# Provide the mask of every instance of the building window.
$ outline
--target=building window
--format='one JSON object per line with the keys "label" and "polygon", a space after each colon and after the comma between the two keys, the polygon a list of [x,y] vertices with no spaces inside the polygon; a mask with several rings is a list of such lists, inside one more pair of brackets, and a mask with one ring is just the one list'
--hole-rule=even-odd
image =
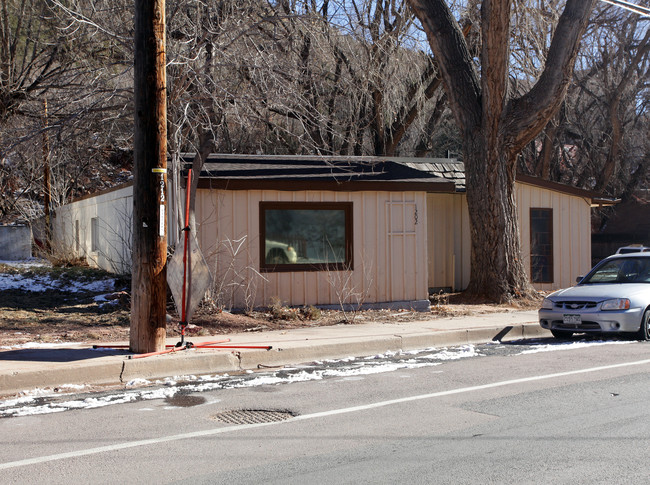
{"label": "building window", "polygon": [[343,270],[352,269],[352,203],[308,203],[260,202],[260,267],[262,271],[310,271]]}
{"label": "building window", "polygon": [[91,219],[91,251],[94,252],[98,251],[99,247],[99,221],[97,217]]}
{"label": "building window", "polygon": [[75,251],[77,255],[80,253],[80,227],[79,220],[75,220],[75,224],[74,228],[75,234]]}
{"label": "building window", "polygon": [[531,208],[530,213],[531,280],[535,283],[553,283],[553,234],[553,209]]}

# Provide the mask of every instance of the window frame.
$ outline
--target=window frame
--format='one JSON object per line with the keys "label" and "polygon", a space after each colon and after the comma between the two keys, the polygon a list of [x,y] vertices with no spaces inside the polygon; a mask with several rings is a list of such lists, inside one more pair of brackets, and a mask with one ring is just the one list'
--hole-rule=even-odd
{"label": "window frame", "polygon": [[[259,229],[260,241],[259,246],[260,272],[304,272],[353,270],[353,202],[278,202],[260,201],[259,206]],[[345,215],[345,261],[333,263],[300,264],[282,263],[271,264],[266,263],[265,245],[266,237],[266,214],[267,210],[343,210]]]}
{"label": "window frame", "polygon": [[[530,278],[532,283],[554,283],[554,262],[553,255],[554,251],[553,242],[553,209],[549,208],[531,207],[529,210],[530,232]],[[544,214],[547,221],[547,231],[549,239],[549,244],[550,249],[549,254],[534,253],[534,238],[535,234],[533,220],[535,211],[540,214],[538,215]],[[535,279],[536,272],[535,274],[533,263],[533,259],[537,256],[543,256],[548,258],[548,269],[549,279]],[[539,218],[539,216],[535,216],[535,218]]]}

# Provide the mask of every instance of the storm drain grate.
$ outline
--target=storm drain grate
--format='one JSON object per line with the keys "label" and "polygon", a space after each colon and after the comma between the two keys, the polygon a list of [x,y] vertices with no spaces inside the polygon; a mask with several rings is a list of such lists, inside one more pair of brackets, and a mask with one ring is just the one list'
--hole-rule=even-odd
{"label": "storm drain grate", "polygon": [[295,416],[293,412],[285,411],[261,410],[230,410],[215,415],[211,418],[217,421],[229,424],[254,424],[280,422],[287,420]]}

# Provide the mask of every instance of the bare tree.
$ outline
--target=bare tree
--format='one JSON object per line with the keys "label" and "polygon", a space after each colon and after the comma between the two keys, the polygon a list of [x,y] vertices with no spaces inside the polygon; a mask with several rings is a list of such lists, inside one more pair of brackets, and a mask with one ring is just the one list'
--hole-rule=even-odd
{"label": "bare tree", "polygon": [[584,55],[593,67],[576,72],[578,88],[576,107],[582,120],[582,141],[590,161],[579,182],[599,190],[607,190],[616,196],[624,192],[626,183],[633,179],[632,174],[636,173],[636,179],[640,179],[637,169],[645,157],[647,166],[648,145],[642,148],[647,139],[642,133],[647,130],[647,82],[649,71],[650,33],[638,15],[630,13],[604,17],[614,8],[609,8],[602,15],[600,20],[604,25],[590,36],[590,50]]}
{"label": "bare tree", "polygon": [[637,14],[611,6],[603,6],[596,11],[582,42],[573,76],[573,82],[559,111],[536,140],[528,146],[520,161],[520,169],[547,179],[605,192],[613,197],[624,197],[647,181],[649,141],[646,135],[648,118],[648,76],[650,35],[645,27],[645,23]]}
{"label": "bare tree", "polygon": [[423,51],[418,43],[420,34],[411,11],[404,1],[384,0],[327,1],[317,5],[310,2],[290,2],[268,3],[251,17],[249,30],[231,47],[238,57],[229,57],[247,88],[246,99],[239,99],[239,114],[256,125],[263,136],[255,150],[267,153],[298,153],[391,155],[412,152],[425,128],[441,118],[429,116],[444,100],[439,74],[431,56]]}
{"label": "bare tree", "polygon": [[[0,158],[6,174],[0,173],[0,184],[17,187],[5,194],[5,207],[0,208],[0,216],[15,217],[19,207],[33,207],[27,218],[38,217],[43,201],[43,161],[46,156],[52,168],[52,200],[55,206],[73,196],[120,183],[112,177],[131,166],[123,155],[128,152],[132,128],[128,118],[128,107],[132,100],[132,84],[129,80],[132,63],[131,45],[132,33],[132,14],[126,0],[85,2],[68,0],[64,5],[56,0],[3,0],[0,5],[2,22],[0,54],[2,65],[0,84]],[[48,105],[47,127],[43,122],[44,101]],[[43,145],[49,145],[47,154],[43,153]]]}
{"label": "bare tree", "polygon": [[514,193],[517,156],[545,126],[558,109],[566,93],[581,37],[585,29],[595,0],[568,0],[554,30],[551,43],[541,72],[530,89],[523,95],[511,97],[508,69],[511,60],[510,39],[513,1],[509,0],[486,0],[481,3],[480,29],[482,42],[479,72],[450,6],[444,0],[409,0],[416,14],[421,21],[441,71],[450,105],[462,134],[472,243],[471,258],[471,274],[468,292],[498,301],[529,295],[532,291],[522,260]]}
{"label": "bare tree", "polygon": [[[173,172],[178,173],[180,153],[197,153],[195,170],[210,151],[250,153],[394,154],[425,153],[435,150],[429,136],[446,118],[439,75],[431,56],[421,49],[413,15],[402,0],[337,0],[316,5],[311,2],[230,1],[220,2],[178,2],[167,5],[168,49],[169,143]],[[133,125],[130,115],[133,101],[132,72],[133,11],[128,0],[66,0],[4,0],[9,34],[14,26],[47,24],[36,32],[11,34],[18,39],[31,39],[44,49],[30,73],[45,73],[40,66],[55,65],[46,82],[29,82],[29,89],[18,86],[4,113],[14,117],[0,135],[3,139],[4,186],[16,185],[15,197],[39,203],[42,199],[41,105],[45,98],[49,107],[48,136],[53,179],[52,196],[55,205],[76,196],[114,185],[129,178]],[[4,212],[15,210],[16,202],[6,197]],[[29,15],[21,16],[20,6],[31,5]],[[16,164],[26,171],[16,181]],[[45,56],[55,45],[58,53]],[[22,52],[40,52],[34,48]],[[30,79],[22,77],[23,86]],[[16,64],[28,65],[24,59]]]}

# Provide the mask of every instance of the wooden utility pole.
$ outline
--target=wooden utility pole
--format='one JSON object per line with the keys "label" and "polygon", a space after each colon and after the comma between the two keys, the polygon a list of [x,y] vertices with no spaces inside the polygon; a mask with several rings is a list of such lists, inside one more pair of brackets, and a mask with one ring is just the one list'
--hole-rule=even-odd
{"label": "wooden utility pole", "polygon": [[51,207],[51,181],[49,155],[49,139],[47,131],[49,122],[48,119],[48,110],[47,99],[43,99],[43,121],[42,144],[42,148],[44,167],[44,217],[45,221],[44,234],[45,241],[44,242],[46,251],[51,250],[51,217],[50,213]]}
{"label": "wooden utility pole", "polygon": [[160,351],[165,348],[166,327],[166,277],[167,237],[166,210],[167,158],[165,44],[165,0],[135,0],[135,36],[134,69],[135,115],[133,207],[132,290],[130,334],[130,348],[132,352],[141,353]]}

